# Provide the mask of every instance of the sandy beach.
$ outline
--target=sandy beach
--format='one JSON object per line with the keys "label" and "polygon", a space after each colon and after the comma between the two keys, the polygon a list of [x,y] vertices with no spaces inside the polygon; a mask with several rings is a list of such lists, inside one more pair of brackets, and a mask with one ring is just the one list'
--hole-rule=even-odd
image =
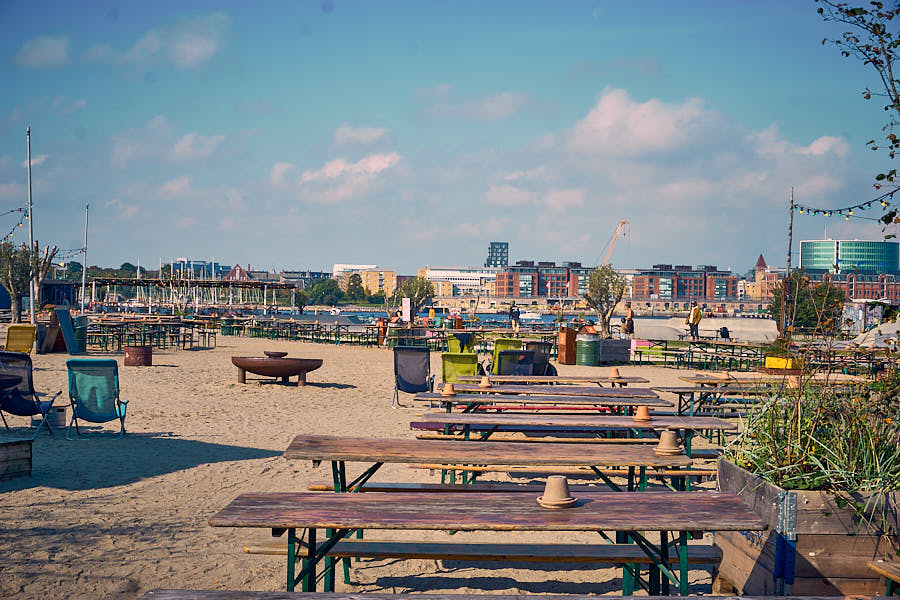
{"label": "sandy beach", "polygon": [[[284,558],[243,554],[244,543],[269,537],[267,530],[210,528],[206,520],[240,493],[255,491],[303,491],[311,481],[330,480],[330,465],[286,460],[280,455],[297,433],[412,438],[408,423],[422,410],[389,408],[393,387],[391,351],[380,349],[221,337],[217,349],[194,351],[154,351],[153,367],[124,367],[118,354],[122,397],[129,400],[125,439],[66,440],[62,430],[51,437],[44,431],[34,443],[33,476],[0,483],[0,598],[135,598],[154,588],[283,590]],[[618,594],[621,570],[568,565],[559,570],[546,564],[468,563],[445,561],[375,561],[354,562],[349,589],[339,577],[337,590],[402,592],[413,591],[488,593],[567,593]],[[252,381],[238,385],[231,355],[261,355],[264,349],[288,351],[291,356],[324,358],[324,367],[309,374],[309,385],[299,388]],[[66,389],[66,354],[35,355],[35,387],[43,393]],[[596,535],[457,533],[453,541],[599,541]],[[647,366],[621,367],[622,374],[644,376],[654,385],[675,385],[686,371]],[[400,465],[386,465],[375,478],[379,481],[436,481],[438,475]],[[379,532],[377,538],[448,539],[445,532]],[[30,436],[27,418],[11,417],[12,432],[0,431],[3,440]],[[692,571],[692,594],[710,589],[707,571]],[[559,374],[592,374],[600,368],[561,365]],[[440,376],[440,354],[432,353],[432,372]],[[347,465],[353,474],[361,465]]]}

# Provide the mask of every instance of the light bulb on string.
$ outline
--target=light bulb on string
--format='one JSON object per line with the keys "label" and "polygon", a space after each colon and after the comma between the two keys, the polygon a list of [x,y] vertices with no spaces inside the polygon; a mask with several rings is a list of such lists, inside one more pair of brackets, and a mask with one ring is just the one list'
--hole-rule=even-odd
{"label": "light bulb on string", "polygon": [[802,214],[804,213],[804,209],[801,207],[799,207],[799,213]]}
{"label": "light bulb on string", "polygon": [[846,217],[845,215],[845,220],[848,221],[850,220],[850,216],[848,214]]}
{"label": "light bulb on string", "polygon": [[852,215],[853,214],[853,210],[851,209],[848,210],[848,215]]}

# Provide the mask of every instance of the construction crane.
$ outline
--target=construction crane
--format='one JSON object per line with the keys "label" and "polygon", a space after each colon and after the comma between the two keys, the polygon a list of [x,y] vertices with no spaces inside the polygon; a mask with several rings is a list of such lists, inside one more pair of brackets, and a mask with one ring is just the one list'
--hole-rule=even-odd
{"label": "construction crane", "polygon": [[619,222],[617,227],[610,240],[606,251],[602,261],[599,266],[603,266],[608,263],[617,241],[626,226],[630,223],[624,220]]}

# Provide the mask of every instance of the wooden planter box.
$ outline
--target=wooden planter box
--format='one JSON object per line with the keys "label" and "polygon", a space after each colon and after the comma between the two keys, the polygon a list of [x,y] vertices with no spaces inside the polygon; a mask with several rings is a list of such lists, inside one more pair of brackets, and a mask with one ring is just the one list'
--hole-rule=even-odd
{"label": "wooden planter box", "polygon": [[32,440],[14,440],[8,441],[0,442],[0,481],[31,475],[32,461]]}
{"label": "wooden planter box", "polygon": [[[865,565],[870,560],[891,559],[894,551],[889,540],[877,534],[885,522],[896,531],[898,523],[897,503],[900,493],[891,492],[883,520],[879,515],[870,526],[864,523],[848,508],[838,508],[832,495],[820,491],[785,490],[725,460],[718,463],[718,486],[720,490],[740,495],[751,508],[768,521],[769,529],[762,532],[718,532],[714,543],[723,551],[718,576],[734,586],[741,594],[751,596],[775,595],[816,596],[858,595],[876,596],[883,593],[884,586],[879,577]],[[865,498],[861,496],[855,500],[865,502]],[[716,585],[726,585],[721,580]]]}
{"label": "wooden planter box", "polygon": [[631,349],[631,340],[607,339],[600,339],[598,349],[598,364],[626,364],[630,363]]}

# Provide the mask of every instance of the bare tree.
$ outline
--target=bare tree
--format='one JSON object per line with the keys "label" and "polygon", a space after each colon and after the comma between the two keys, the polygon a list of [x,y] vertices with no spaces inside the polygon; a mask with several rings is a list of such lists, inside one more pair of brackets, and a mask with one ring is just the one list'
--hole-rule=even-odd
{"label": "bare tree", "polygon": [[58,252],[58,247],[54,245],[45,247],[41,252],[39,243],[36,239],[33,243],[32,254],[33,268],[32,266],[34,286],[37,295],[35,304],[38,309],[43,305],[42,291],[42,285],[52,267],[55,258]]}

